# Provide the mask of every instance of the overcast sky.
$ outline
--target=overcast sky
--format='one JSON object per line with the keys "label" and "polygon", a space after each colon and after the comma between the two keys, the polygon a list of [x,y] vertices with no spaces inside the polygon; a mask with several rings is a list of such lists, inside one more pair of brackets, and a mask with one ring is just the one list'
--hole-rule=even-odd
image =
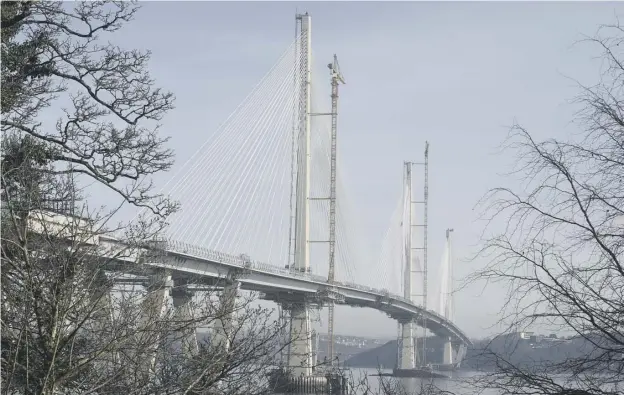
{"label": "overcast sky", "polygon": [[[431,276],[435,281],[447,226],[455,229],[456,278],[461,278],[483,263],[465,261],[477,247],[482,224],[476,221],[475,203],[489,188],[514,182],[500,176],[511,164],[511,158],[496,151],[515,119],[538,138],[561,137],[575,130],[571,122],[574,108],[568,103],[577,91],[573,78],[587,84],[597,80],[599,64],[590,45],[574,44],[584,36],[594,34],[599,24],[613,22],[624,6],[616,3],[402,3],[384,2],[307,3],[179,2],[145,2],[134,21],[123,28],[120,44],[127,48],[150,49],[154,54],[149,68],[159,84],[177,95],[176,109],[164,119],[162,132],[170,137],[179,162],[183,162],[211,134],[266,72],[293,39],[295,11],[309,11],[313,21],[313,46],[316,61],[323,65],[336,53],[348,85],[342,88],[340,106],[340,161],[350,176],[349,187],[359,212],[366,213],[366,226],[374,233],[384,230],[401,187],[402,163],[404,159],[421,159],[425,139],[430,142],[430,248]],[[503,295],[502,289],[473,287],[455,295],[456,322],[473,337],[491,333]],[[395,336],[396,324],[378,312],[340,307],[335,331],[354,335]]]}

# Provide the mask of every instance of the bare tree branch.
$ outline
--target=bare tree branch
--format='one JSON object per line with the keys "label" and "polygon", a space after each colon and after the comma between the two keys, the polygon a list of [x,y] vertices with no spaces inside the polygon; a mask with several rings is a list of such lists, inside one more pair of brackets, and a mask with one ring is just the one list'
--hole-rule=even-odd
{"label": "bare tree branch", "polygon": [[[88,176],[108,187],[132,204],[147,208],[159,216],[166,217],[178,207],[160,194],[153,192],[153,186],[148,177],[155,173],[168,170],[172,166],[173,153],[165,147],[167,139],[158,136],[158,123],[166,112],[173,108],[173,95],[156,87],[147,70],[150,53],[133,50],[125,50],[109,43],[103,44],[103,35],[115,32],[132,19],[138,8],[135,2],[113,1],[67,3],[59,2],[2,2],[2,132],[30,136],[50,146],[51,159],[59,169],[70,165],[67,171]],[[42,110],[58,109],[59,114],[55,125],[44,124],[39,119]],[[73,110],[67,110],[55,105],[62,99],[70,100]]]}
{"label": "bare tree branch", "polygon": [[[619,25],[602,26],[597,36],[584,40],[602,48],[605,67],[600,84],[589,87],[583,87],[577,101],[583,108],[577,115],[584,134],[565,141],[553,139],[538,142],[520,125],[513,126],[506,148],[516,153],[517,165],[512,175],[519,175],[523,185],[519,189],[499,188],[490,191],[482,201],[489,227],[499,221],[505,224],[502,231],[496,231],[493,237],[487,238],[477,258],[489,260],[487,267],[470,277],[469,281],[500,282],[506,284],[508,292],[501,320],[511,333],[530,327],[557,329],[572,334],[583,347],[578,353],[562,360],[535,361],[524,366],[499,353],[490,353],[489,358],[495,365],[496,373],[481,377],[474,383],[481,388],[494,388],[504,394],[613,394],[624,373],[624,249],[624,124],[622,98],[624,79],[621,44],[624,32]],[[553,380],[552,374],[567,374],[565,382]]]}

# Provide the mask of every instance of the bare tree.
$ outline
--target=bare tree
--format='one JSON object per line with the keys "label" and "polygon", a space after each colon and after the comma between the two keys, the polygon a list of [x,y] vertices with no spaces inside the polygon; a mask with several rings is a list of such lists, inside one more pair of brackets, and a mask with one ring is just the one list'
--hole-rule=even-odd
{"label": "bare tree", "polygon": [[[581,348],[560,360],[544,358],[521,364],[500,353],[490,353],[498,373],[480,377],[476,383],[480,387],[495,388],[505,394],[593,394],[616,393],[615,388],[624,376],[624,184],[624,55],[621,44],[624,39],[624,29],[618,24],[602,27],[596,37],[585,40],[596,45],[602,50],[603,70],[601,81],[593,86],[582,86],[577,103],[580,107],[577,120],[583,131],[565,140],[536,141],[527,130],[518,125],[513,126],[506,148],[517,154],[517,167],[513,174],[522,176],[523,186],[517,189],[498,188],[491,191],[484,200],[488,220],[503,227],[501,232],[491,228],[494,236],[488,238],[478,258],[488,258],[489,265],[471,277],[471,281],[503,282],[508,290],[505,308],[501,321],[513,332],[532,327],[572,335]],[[566,379],[553,377],[561,373]]]}
{"label": "bare tree", "polygon": [[[105,44],[101,36],[115,31],[132,18],[137,9],[135,2],[71,2],[2,2],[2,196],[1,275],[2,321],[1,364],[2,394],[149,394],[264,393],[267,389],[266,375],[283,345],[281,324],[272,321],[270,311],[253,306],[254,296],[238,298],[236,303],[217,303],[215,287],[203,288],[181,308],[169,306],[167,294],[190,291],[193,284],[205,284],[205,279],[185,275],[183,281],[153,281],[168,274],[154,266],[167,252],[149,247],[155,231],[150,222],[138,222],[120,229],[105,228],[112,214],[90,210],[77,179],[86,175],[118,193],[127,202],[148,209],[161,224],[178,206],[154,191],[149,177],[172,166],[172,154],[165,146],[166,140],[157,136],[158,121],[172,107],[173,95],[156,88],[146,69],[149,54]],[[233,316],[237,319],[227,335],[229,348],[207,336],[194,345],[195,328],[210,327]],[[43,115],[68,104],[53,125],[44,124]],[[101,242],[118,230],[124,230],[123,243]],[[145,282],[148,287],[130,287],[128,275],[135,281]]]}
{"label": "bare tree", "polygon": [[[253,306],[253,297],[240,298],[231,310],[223,310],[225,305],[214,301],[217,292],[210,288],[197,293],[186,307],[191,314],[185,316],[181,310],[166,305],[165,292],[188,291],[183,284],[169,289],[160,284],[137,291],[113,289],[127,279],[126,273],[133,269],[135,275],[151,276],[158,275],[157,271],[145,270],[142,274],[137,264],[118,273],[113,270],[121,263],[129,266],[127,250],[113,254],[99,247],[86,245],[94,234],[75,222],[62,228],[44,224],[45,229],[28,233],[30,250],[8,245],[11,241],[4,238],[2,277],[2,393],[25,393],[48,394],[58,393],[137,394],[202,394],[219,390],[229,394],[262,393],[267,389],[266,374],[274,364],[281,347],[281,327],[271,319],[270,312]],[[229,349],[210,337],[200,339],[196,347],[189,347],[196,328],[216,326],[217,321],[229,319],[233,313],[236,322],[228,336]]]}
{"label": "bare tree", "polygon": [[[205,279],[187,275],[172,284],[152,280],[167,275],[155,266],[146,266],[147,261],[158,265],[167,253],[153,247],[147,251],[143,237],[125,239],[120,247],[98,243],[108,232],[99,225],[107,219],[88,212],[71,180],[46,171],[50,164],[37,158],[41,146],[26,138],[21,140],[5,140],[2,160],[2,266],[1,270],[2,320],[2,392],[8,394],[98,393],[163,394],[201,394],[219,391],[230,394],[267,392],[267,374],[275,365],[281,349],[287,345],[282,338],[282,325],[274,321],[270,311],[254,306],[255,295],[243,296],[232,303],[219,303],[215,286],[201,288],[181,309],[170,305],[167,295],[179,293],[191,294],[193,284],[204,285]],[[207,336],[193,346],[195,329],[213,326],[234,316],[234,323],[220,343]],[[148,287],[128,288],[128,274]],[[226,339],[229,347],[222,346]]]}
{"label": "bare tree", "polygon": [[[189,292],[189,287],[203,279],[190,277],[174,286],[151,281],[150,287],[115,289],[128,282],[128,273],[147,279],[161,275],[160,271],[130,260],[137,248],[112,249],[94,244],[98,229],[94,229],[93,222],[79,217],[57,217],[50,211],[31,212],[26,221],[11,212],[3,214],[2,253],[2,393],[73,394],[95,393],[102,394],[207,393],[219,388],[224,393],[262,393],[267,389],[266,373],[273,366],[282,346],[281,326],[272,320],[270,312],[253,306],[254,296],[239,298],[234,305],[216,302],[218,294],[212,286],[197,292],[184,309],[174,308],[165,300],[167,293]],[[195,347],[189,346],[196,328],[211,327],[232,316],[236,319],[231,332],[227,333],[229,349],[209,336],[199,340]],[[68,223],[59,224],[59,219],[68,219]]]}
{"label": "bare tree", "polygon": [[[151,209],[154,213],[165,216],[177,207],[162,196],[152,192],[153,186],[148,177],[155,173],[169,169],[172,163],[172,152],[164,146],[166,139],[157,136],[158,122],[167,111],[173,108],[173,95],[156,87],[147,70],[150,52],[126,50],[105,42],[104,36],[115,32],[132,19],[138,8],[134,2],[110,1],[68,3],[44,1],[2,1],[2,121],[2,132],[22,136],[29,136],[44,146],[46,159],[55,164],[49,171],[87,175],[118,193],[128,202]],[[56,110],[59,115],[55,124],[45,124],[40,118],[44,111],[50,114]]]}

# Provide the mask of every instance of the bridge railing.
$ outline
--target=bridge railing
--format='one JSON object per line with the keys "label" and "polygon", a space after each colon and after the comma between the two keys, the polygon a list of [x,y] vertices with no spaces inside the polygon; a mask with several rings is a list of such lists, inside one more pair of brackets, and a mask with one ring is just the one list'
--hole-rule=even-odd
{"label": "bridge railing", "polygon": [[[182,242],[171,240],[167,240],[163,243],[167,251],[191,255],[200,258],[208,259],[217,262],[243,268],[257,270],[270,273],[287,276],[305,279],[318,282],[327,282],[326,277],[310,273],[305,273],[282,268],[263,262],[250,259],[243,254],[239,256],[224,253]],[[384,296],[401,301],[410,305],[415,305],[414,302],[400,295],[392,293],[385,289],[382,290],[350,282],[337,282],[335,283],[342,286],[371,293],[380,296]],[[445,318],[436,312],[431,310],[426,311],[440,320],[445,320]]]}
{"label": "bridge railing", "polygon": [[182,242],[171,240],[166,240],[166,250],[173,252],[191,255],[197,257],[211,260],[217,262],[243,268],[258,270],[266,272],[294,277],[309,279],[311,280],[325,282],[326,278],[322,276],[309,273],[304,273],[291,270],[283,269],[267,263],[247,258],[244,254],[238,256],[224,253]]}

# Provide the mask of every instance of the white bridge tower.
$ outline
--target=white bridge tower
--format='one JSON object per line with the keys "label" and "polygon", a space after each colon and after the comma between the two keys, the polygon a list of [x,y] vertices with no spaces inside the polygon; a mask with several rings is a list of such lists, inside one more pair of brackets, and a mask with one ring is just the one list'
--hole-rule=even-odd
{"label": "white bridge tower", "polygon": [[[300,56],[294,62],[300,62],[299,101],[298,133],[294,136],[297,140],[295,203],[294,244],[294,261],[292,265],[293,270],[305,273],[310,272],[310,202],[311,180],[311,124],[310,120],[311,104],[311,17],[306,13],[296,16],[299,41],[297,47]],[[312,332],[310,314],[310,306],[307,300],[300,300],[290,304],[290,337],[288,357],[288,367],[295,376],[308,376],[312,374],[313,363],[312,348]]]}
{"label": "white bridge tower", "polygon": [[[446,238],[445,253],[443,257],[442,284],[440,298],[440,313],[448,320],[453,321],[453,266],[452,253],[451,234],[454,229],[446,229]],[[443,365],[450,365],[455,364],[454,352],[450,337],[444,342],[443,351]]]}

